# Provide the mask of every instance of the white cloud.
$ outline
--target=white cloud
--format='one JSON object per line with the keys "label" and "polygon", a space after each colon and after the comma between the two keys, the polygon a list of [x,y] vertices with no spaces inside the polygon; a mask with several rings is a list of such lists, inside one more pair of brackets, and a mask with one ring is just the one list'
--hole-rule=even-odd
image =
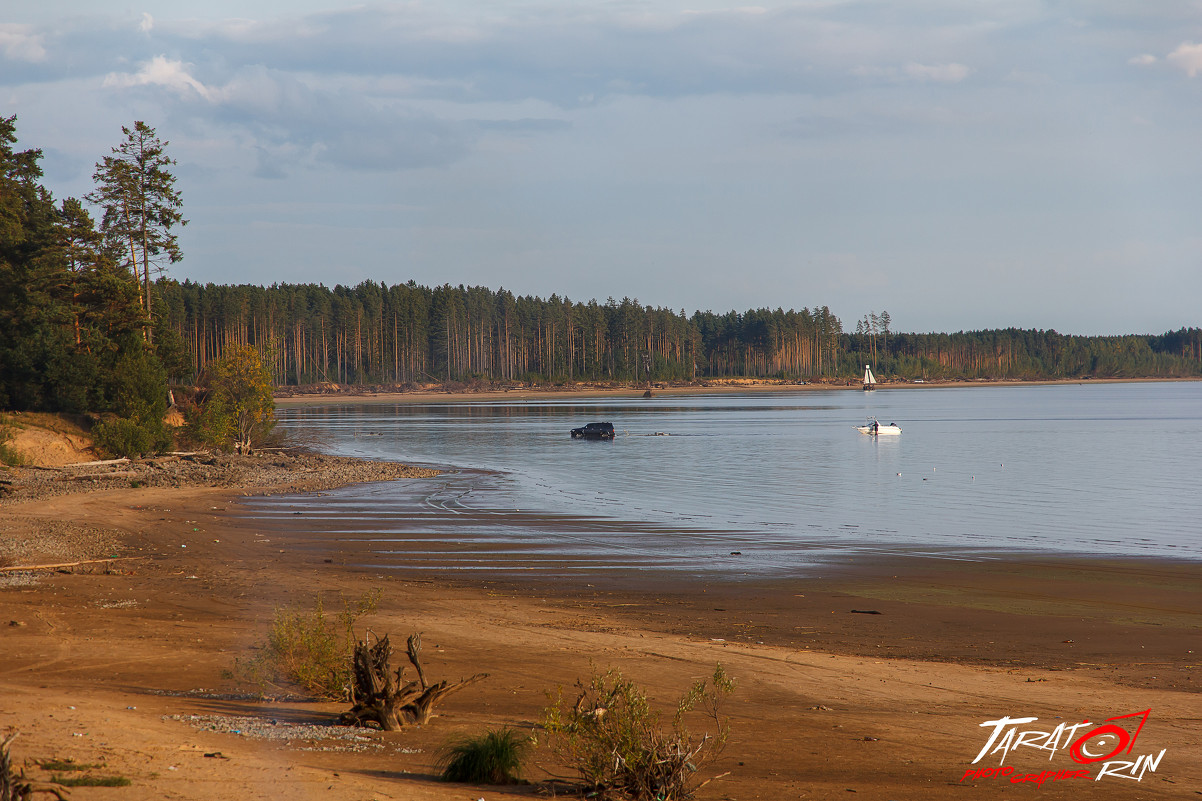
{"label": "white cloud", "polygon": [[1142,54],[1128,59],[1128,64],[1139,66],[1148,66],[1159,62],[1156,56],[1149,54]]}
{"label": "white cloud", "polygon": [[191,89],[205,99],[211,99],[212,92],[200,82],[190,75],[182,62],[168,59],[161,55],[141,64],[141,69],[136,73],[109,73],[102,84],[106,87],[125,88],[137,86],[161,86],[170,89],[185,97]]}
{"label": "white cloud", "polygon": [[914,79],[947,83],[957,83],[965,79],[971,70],[963,64],[953,63],[929,65],[910,63],[905,66],[905,74]]}
{"label": "white cloud", "polygon": [[1192,78],[1197,76],[1202,70],[1202,44],[1195,44],[1191,42],[1184,42],[1166,57],[1166,60],[1183,70]]}
{"label": "white cloud", "polygon": [[972,70],[963,64],[953,63],[928,65],[910,62],[901,69],[891,66],[883,67],[864,65],[853,68],[850,74],[864,78],[874,78],[892,82],[913,81],[947,83],[957,83],[965,79]]}
{"label": "white cloud", "polygon": [[24,25],[0,23],[0,48],[7,60],[31,62],[42,62],[46,56],[42,35],[32,34],[30,26]]}
{"label": "white cloud", "polygon": [[153,17],[151,14],[144,12],[142,16],[142,20],[139,24],[139,30],[147,34],[153,30],[155,22]]}

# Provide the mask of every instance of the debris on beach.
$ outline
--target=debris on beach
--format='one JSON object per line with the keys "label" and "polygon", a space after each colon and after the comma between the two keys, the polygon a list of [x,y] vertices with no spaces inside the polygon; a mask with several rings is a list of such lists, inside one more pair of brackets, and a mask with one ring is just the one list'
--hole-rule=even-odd
{"label": "debris on beach", "polygon": [[360,752],[382,749],[384,745],[378,734],[364,729],[352,729],[330,723],[318,723],[298,724],[283,722],[275,718],[243,716],[178,714],[165,716],[161,719],[183,722],[201,731],[234,734],[248,739],[280,741],[288,743],[305,743],[297,750]]}

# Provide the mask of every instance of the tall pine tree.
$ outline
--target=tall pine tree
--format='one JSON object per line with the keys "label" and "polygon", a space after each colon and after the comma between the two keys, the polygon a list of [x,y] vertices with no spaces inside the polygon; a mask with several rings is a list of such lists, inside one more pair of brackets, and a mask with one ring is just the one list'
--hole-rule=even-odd
{"label": "tall pine tree", "polygon": [[184,256],[172,228],[188,224],[181,214],[182,198],[174,186],[175,178],[168,169],[177,162],[165,155],[168,142],[159,141],[154,128],[141,121],[136,121],[132,129],[123,126],[124,142],[98,163],[93,177],[97,188],[86,196],[88,200],[103,209],[102,230],[107,245],[116,262],[125,266],[136,276],[141,275],[143,307],[149,316],[152,312],[151,273],[165,270],[164,262],[175,263]]}

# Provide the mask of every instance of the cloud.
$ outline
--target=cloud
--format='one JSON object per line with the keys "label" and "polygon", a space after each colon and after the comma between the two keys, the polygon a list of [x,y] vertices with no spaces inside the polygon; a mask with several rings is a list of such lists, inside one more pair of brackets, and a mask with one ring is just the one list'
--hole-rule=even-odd
{"label": "cloud", "polygon": [[288,73],[256,67],[241,71],[226,84],[209,92],[221,119],[253,132],[260,144],[266,144],[274,156],[271,162],[260,159],[260,174],[276,175],[290,159],[293,163],[308,159],[357,170],[393,170],[446,165],[466,155],[470,126],[442,120],[404,106],[375,102],[363,93],[341,91],[339,84],[323,87]]}
{"label": "cloud", "polygon": [[191,66],[159,55],[141,64],[135,73],[109,73],[102,85],[111,90],[141,89],[171,96],[176,114],[197,121],[208,120],[250,135],[247,144],[257,155],[256,177],[272,179],[285,178],[289,167],[322,163],[350,169],[387,171],[449,165],[466,155],[482,127],[471,121],[446,121],[401,104],[386,102],[361,91],[345,91],[345,82],[328,76],[306,75],[269,69],[260,65],[240,69],[223,83],[204,83],[194,76]]}
{"label": "cloud", "polygon": [[566,131],[572,129],[572,124],[566,120],[543,118],[523,118],[510,120],[479,120],[475,122],[481,129],[521,135],[526,134],[531,134]]}
{"label": "cloud", "polygon": [[316,159],[344,168],[363,171],[408,169],[436,166],[445,166],[465,156],[469,149],[464,131],[446,122],[429,118],[378,119],[358,120],[358,125],[342,127],[327,133],[319,144]]}
{"label": "cloud", "polygon": [[104,79],[103,86],[107,88],[126,88],[138,86],[161,86],[172,90],[181,95],[188,95],[190,90],[206,100],[211,96],[210,90],[189,74],[183,62],[170,60],[161,54],[142,64],[137,73],[111,73]]}
{"label": "cloud", "polygon": [[906,75],[917,80],[931,81],[945,83],[956,83],[965,79],[971,70],[963,64],[954,63],[927,65],[915,63],[908,63],[905,68]]}
{"label": "cloud", "polygon": [[278,155],[261,146],[255,146],[257,165],[254,173],[256,177],[268,180],[283,180],[288,176],[281,164],[281,160]]}
{"label": "cloud", "polygon": [[900,69],[893,66],[860,65],[850,70],[850,74],[863,78],[877,79],[893,83],[907,81],[946,83],[960,83],[973,71],[965,65],[957,63],[935,64],[930,65],[911,62]]}
{"label": "cloud", "polygon": [[1149,66],[1159,62],[1156,56],[1149,54],[1142,54],[1128,59],[1129,64],[1137,66]]}
{"label": "cloud", "polygon": [[889,14],[877,19],[877,3],[798,3],[781,8],[725,8],[699,12],[673,10],[661,4],[539,4],[518,10],[499,4],[494,11],[474,13],[459,6],[417,3],[366,4],[316,13],[264,19],[209,22],[155,20],[154,33],[176,49],[163,49],[195,63],[210,55],[232,70],[262,64],[286,72],[350,76],[402,76],[411,80],[422,97],[459,101],[540,99],[568,108],[619,96],[678,97],[712,94],[768,94],[816,91],[843,80],[856,64],[893,70],[891,80],[955,83],[970,75],[966,60],[989,48],[1014,21],[988,25],[957,12],[941,16]]}
{"label": "cloud", "polygon": [[1186,72],[1189,77],[1196,77],[1202,70],[1202,44],[1195,44],[1191,42],[1184,42],[1166,56],[1166,60]]}
{"label": "cloud", "polygon": [[7,60],[29,62],[40,62],[45,60],[47,54],[44,45],[43,37],[39,34],[32,33],[30,26],[15,24],[8,24],[0,23],[0,48]]}

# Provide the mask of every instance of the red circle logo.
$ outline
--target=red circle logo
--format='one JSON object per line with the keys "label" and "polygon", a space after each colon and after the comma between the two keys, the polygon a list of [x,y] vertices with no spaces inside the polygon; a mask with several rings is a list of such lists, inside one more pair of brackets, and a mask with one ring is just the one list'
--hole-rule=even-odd
{"label": "red circle logo", "polygon": [[[1108,759],[1122,751],[1128,744],[1130,736],[1125,730],[1114,724],[1109,724],[1094,729],[1077,739],[1070,748],[1070,755],[1073,760],[1082,764],[1087,764]],[[1118,744],[1106,754],[1096,755],[1086,749],[1086,745],[1091,739],[1113,737],[1118,740]]]}

